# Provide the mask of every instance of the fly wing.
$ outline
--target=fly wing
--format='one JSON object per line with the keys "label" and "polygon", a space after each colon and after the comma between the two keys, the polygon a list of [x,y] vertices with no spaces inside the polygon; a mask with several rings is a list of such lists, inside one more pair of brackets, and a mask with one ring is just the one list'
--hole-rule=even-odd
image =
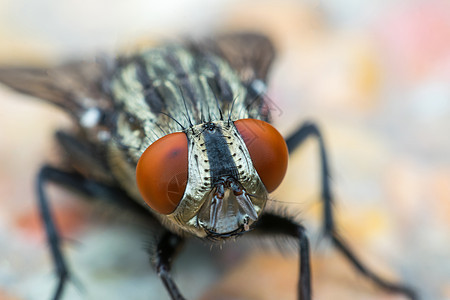
{"label": "fly wing", "polygon": [[238,74],[241,79],[244,83],[251,83],[253,80],[258,79],[265,82],[270,67],[275,57],[275,50],[273,45],[269,39],[261,34],[253,33],[242,33],[236,34],[223,35],[213,39],[203,45],[208,50],[224,58],[233,68]]}
{"label": "fly wing", "polygon": [[14,67],[0,68],[0,82],[13,89],[22,93],[46,100],[60,107],[70,114],[78,120],[89,108],[98,108],[103,110],[113,106],[103,90],[102,85],[107,70],[105,62],[93,61],[81,61],[79,62],[73,62],[51,68],[40,68]]}
{"label": "fly wing", "polygon": [[106,149],[101,136],[107,134],[110,129],[102,122],[107,118],[103,118],[113,106],[108,94],[103,87],[103,81],[108,78],[106,71],[106,62],[80,61],[65,64],[51,68],[39,68],[17,67],[0,68],[0,82],[19,92],[47,101],[61,108],[73,117],[80,130],[75,130],[70,133],[58,132],[57,139],[60,145],[64,150],[64,168],[73,169],[89,178],[94,178],[101,182],[113,182],[106,160]]}

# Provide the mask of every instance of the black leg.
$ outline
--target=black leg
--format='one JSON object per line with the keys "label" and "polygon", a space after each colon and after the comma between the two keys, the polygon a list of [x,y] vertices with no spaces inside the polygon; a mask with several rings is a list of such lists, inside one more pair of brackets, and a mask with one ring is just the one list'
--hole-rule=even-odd
{"label": "black leg", "polygon": [[39,208],[47,235],[48,242],[58,278],[58,284],[53,297],[56,300],[61,299],[64,288],[66,283],[69,278],[69,271],[60,247],[60,235],[54,223],[50,206],[49,205],[48,198],[43,188],[47,182],[53,182],[75,190],[84,194],[84,195],[102,199],[109,202],[137,213],[143,214],[151,216],[143,207],[131,200],[123,191],[85,178],[79,174],[64,171],[48,166],[44,166],[39,172],[37,180],[38,200]]}
{"label": "black leg", "polygon": [[135,213],[143,215],[147,217],[153,218],[149,211],[128,196],[122,189],[109,185],[101,183],[91,179],[88,179],[76,172],[70,172],[62,170],[49,166],[44,166],[38,175],[38,190],[43,192],[43,185],[47,182],[52,182],[70,189],[92,198],[98,199],[108,204],[111,204],[125,210]]}
{"label": "black leg", "polygon": [[158,243],[157,247],[156,260],[156,270],[168,292],[173,300],[183,300],[185,299],[181,294],[170,274],[171,265],[173,259],[184,243],[183,238],[170,232],[166,232],[162,237]]}
{"label": "black leg", "polygon": [[319,145],[320,156],[321,166],[321,190],[324,207],[323,214],[324,212],[324,230],[325,234],[327,234],[334,231],[334,220],[332,212],[332,205],[333,201],[332,198],[329,178],[330,176],[328,161],[324,142],[319,130],[315,124],[311,123],[306,123],[299,128],[299,129],[286,139],[288,150],[290,154],[295,150],[309,137],[313,137],[317,138]]}
{"label": "black leg", "polygon": [[322,199],[324,206],[323,214],[324,216],[324,235],[329,237],[332,241],[334,246],[342,253],[359,272],[381,287],[392,292],[397,292],[405,295],[414,300],[418,298],[413,289],[403,285],[389,282],[383,279],[367,268],[353,253],[345,242],[337,233],[334,221],[332,207],[333,201],[329,179],[330,175],[325,145],[321,133],[315,124],[311,123],[306,123],[285,140],[290,154],[308,137],[314,137],[318,140],[319,146],[321,166],[321,179],[322,185],[321,187]]}
{"label": "black leg", "polygon": [[303,226],[283,217],[268,213],[262,215],[255,227],[255,230],[261,234],[276,235],[286,235],[295,238],[299,240],[300,271],[298,287],[298,300],[311,300],[311,276],[310,265],[309,242]]}
{"label": "black leg", "polygon": [[45,182],[51,180],[54,174],[53,169],[49,167],[43,167],[40,171],[38,175],[37,183],[39,207],[41,215],[47,235],[48,243],[49,244],[58,279],[58,284],[53,297],[56,300],[61,298],[64,288],[66,282],[69,277],[69,272],[60,248],[60,236],[54,223],[50,207],[49,206],[47,197],[44,191]]}
{"label": "black leg", "polygon": [[333,232],[331,236],[330,236],[332,240],[334,245],[352,264],[359,272],[371,280],[376,284],[385,289],[392,292],[404,294],[406,296],[410,299],[415,300],[419,299],[414,290],[410,287],[395,283],[390,282],[382,278],[369,269],[364,265],[360,261],[337,233]]}

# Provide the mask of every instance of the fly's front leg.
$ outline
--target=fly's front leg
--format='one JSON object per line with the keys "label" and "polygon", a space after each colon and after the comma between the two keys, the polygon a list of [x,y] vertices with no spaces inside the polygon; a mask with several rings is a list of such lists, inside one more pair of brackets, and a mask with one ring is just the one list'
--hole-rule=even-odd
{"label": "fly's front leg", "polygon": [[175,256],[184,244],[184,239],[177,235],[167,231],[161,238],[158,243],[157,247],[156,260],[156,268],[158,276],[161,278],[166,289],[170,295],[173,300],[183,300],[185,299],[181,294],[178,288],[172,278],[170,272],[172,261]]}
{"label": "fly's front leg", "polygon": [[129,198],[122,190],[91,180],[85,178],[79,174],[60,170],[50,166],[44,166],[40,171],[37,178],[38,204],[41,215],[47,235],[48,242],[58,278],[58,283],[53,298],[55,300],[61,299],[66,282],[70,277],[69,271],[60,247],[61,240],[60,235],[55,225],[52,214],[47,195],[45,192],[44,187],[47,182],[53,182],[58,184],[75,190],[85,195],[107,201],[112,204],[116,205],[123,209],[150,216],[148,212]]}
{"label": "fly's front leg", "polygon": [[60,235],[54,223],[52,213],[49,205],[47,196],[44,190],[44,186],[47,181],[55,181],[60,171],[51,167],[45,166],[40,171],[37,179],[38,201],[38,205],[47,235],[48,242],[58,278],[58,283],[53,298],[54,300],[61,299],[66,282],[69,277],[69,271],[60,247]]}
{"label": "fly's front leg", "polygon": [[374,283],[387,290],[393,292],[401,293],[407,296],[411,299],[417,299],[415,292],[409,287],[399,284],[390,282],[382,278],[366,267],[355,255],[342,238],[337,233],[334,221],[332,206],[333,202],[329,179],[330,174],[327,156],[324,142],[321,133],[315,124],[311,123],[306,123],[285,140],[290,154],[305,140],[309,137],[313,137],[317,139],[319,146],[321,166],[321,187],[322,199],[324,207],[323,211],[324,221],[324,235],[328,237],[332,240],[333,244],[350,262],[360,273],[374,282]]}
{"label": "fly's front leg", "polygon": [[311,278],[309,242],[305,230],[303,226],[287,218],[269,213],[267,213],[262,215],[255,227],[255,229],[259,231],[260,234],[269,235],[284,235],[298,239],[299,243],[300,271],[298,286],[298,300],[311,300],[312,295],[311,288]]}

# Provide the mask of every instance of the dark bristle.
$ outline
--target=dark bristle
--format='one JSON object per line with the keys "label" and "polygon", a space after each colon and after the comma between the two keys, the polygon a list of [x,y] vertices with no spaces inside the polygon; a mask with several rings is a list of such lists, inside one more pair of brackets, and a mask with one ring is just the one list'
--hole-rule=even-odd
{"label": "dark bristle", "polygon": [[186,114],[186,117],[189,123],[190,127],[193,127],[193,124],[191,119],[189,113],[187,106],[186,99],[183,92],[182,88],[179,85],[179,89],[182,97],[185,110]]}
{"label": "dark bristle", "polygon": [[160,114],[162,114],[168,117],[177,123],[182,129],[183,130],[185,130],[185,127],[178,121],[170,115],[164,112],[160,112]]}

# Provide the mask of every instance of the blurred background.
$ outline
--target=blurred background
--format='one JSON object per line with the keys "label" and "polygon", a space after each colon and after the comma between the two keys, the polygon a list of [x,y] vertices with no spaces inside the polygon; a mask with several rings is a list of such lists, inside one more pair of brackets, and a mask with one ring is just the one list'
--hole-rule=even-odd
{"label": "blurred background", "polygon": [[[76,57],[91,57],[97,54],[117,52],[144,43],[154,43],[181,37],[200,37],[224,32],[253,30],[267,34],[277,47],[278,55],[269,78],[269,95],[274,104],[273,116],[275,124],[286,136],[306,120],[314,120],[323,131],[330,157],[339,231],[367,264],[385,277],[405,282],[417,289],[423,299],[450,299],[450,2],[442,0],[321,1],[317,0],[279,1],[134,0],[114,1],[0,0],[0,65],[42,65]],[[53,142],[53,131],[57,128],[70,128],[70,121],[56,109],[40,101],[16,94],[0,85],[0,299],[49,299],[56,282],[44,235],[36,209],[34,187],[34,177],[42,163],[56,161],[57,148]],[[69,282],[64,299],[169,299],[161,284],[149,265],[141,232],[123,218],[117,218],[61,189],[50,187],[50,194],[65,241],[64,249],[74,274],[83,288]],[[174,278],[189,299],[296,299],[296,283],[298,276],[298,258],[292,251],[281,254],[274,248],[254,247],[243,238],[225,245],[223,252],[191,242],[174,266]],[[274,204],[302,217],[311,237],[314,299],[406,299],[399,295],[387,294],[359,276],[326,240],[320,240],[319,164],[316,143],[310,140],[292,156],[285,181],[273,195]]]}

